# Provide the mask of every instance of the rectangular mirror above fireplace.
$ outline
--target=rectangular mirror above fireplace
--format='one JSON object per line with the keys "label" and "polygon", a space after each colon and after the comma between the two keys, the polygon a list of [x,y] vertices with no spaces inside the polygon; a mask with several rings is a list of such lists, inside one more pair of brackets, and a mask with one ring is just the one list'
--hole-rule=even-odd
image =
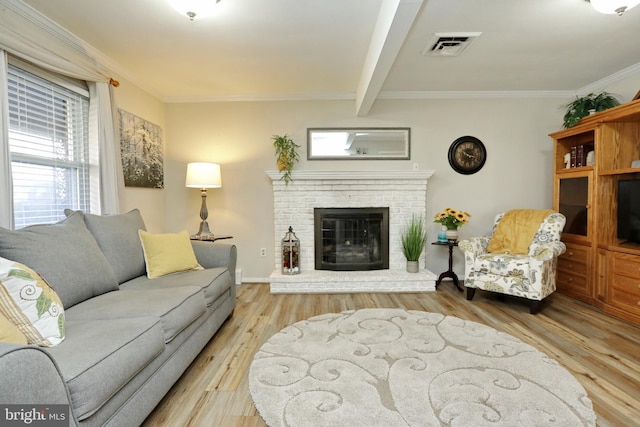
{"label": "rectangular mirror above fireplace", "polygon": [[406,160],[410,159],[410,128],[381,128],[308,128],[307,133],[307,160]]}

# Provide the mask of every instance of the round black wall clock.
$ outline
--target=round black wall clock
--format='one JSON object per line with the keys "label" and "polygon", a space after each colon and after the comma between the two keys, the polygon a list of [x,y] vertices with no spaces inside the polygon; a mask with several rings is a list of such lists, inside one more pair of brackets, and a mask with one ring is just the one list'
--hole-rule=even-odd
{"label": "round black wall clock", "polygon": [[449,162],[452,168],[459,173],[464,174],[473,174],[479,171],[484,165],[486,161],[487,155],[486,149],[483,143],[479,139],[472,136],[464,136],[455,140],[449,148],[448,157]]}

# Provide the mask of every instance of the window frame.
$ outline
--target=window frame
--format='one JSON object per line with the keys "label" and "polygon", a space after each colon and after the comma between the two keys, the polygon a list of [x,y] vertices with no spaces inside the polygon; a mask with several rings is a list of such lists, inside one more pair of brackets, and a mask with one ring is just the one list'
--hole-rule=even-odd
{"label": "window frame", "polygon": [[[13,57],[9,56],[8,61],[7,78],[27,72],[53,86],[57,86],[80,96],[79,115],[82,121],[79,132],[72,130],[71,141],[63,144],[65,149],[70,147],[76,153],[81,152],[81,158],[72,159],[33,155],[15,150],[16,129],[11,127],[11,119],[8,120],[9,148],[9,167],[14,181],[10,190],[13,197],[13,229],[41,223],[52,223],[64,218],[64,209],[95,211],[95,207],[99,207],[100,200],[98,142],[91,139],[90,134],[93,119],[90,109],[90,93],[86,82],[55,74]],[[59,197],[53,196],[45,210],[46,214],[42,217],[25,218],[16,208],[16,187],[14,169],[18,163],[51,168],[52,175],[58,172],[70,177],[64,189],[75,194],[61,204],[57,204]],[[49,140],[38,133],[21,133],[26,142],[30,139],[28,135],[47,141]],[[44,191],[50,195],[58,183],[58,178],[52,177],[50,183],[51,187]],[[55,139],[51,137],[51,149],[55,150]],[[71,118],[65,114],[64,125],[68,124]],[[9,98],[10,109],[15,103]],[[9,90],[9,80],[5,84]],[[37,187],[31,187],[31,191]]]}

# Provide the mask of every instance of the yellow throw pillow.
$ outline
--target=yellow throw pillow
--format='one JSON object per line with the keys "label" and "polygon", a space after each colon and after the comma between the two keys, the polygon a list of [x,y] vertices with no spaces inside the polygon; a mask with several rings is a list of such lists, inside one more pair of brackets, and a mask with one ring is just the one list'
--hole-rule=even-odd
{"label": "yellow throw pillow", "polygon": [[24,345],[28,344],[28,341],[25,335],[21,332],[19,328],[10,321],[0,312],[0,342]]}
{"label": "yellow throw pillow", "polygon": [[0,312],[23,333],[29,344],[33,344],[48,347],[57,345],[63,341],[65,334],[64,310],[60,299],[56,293],[40,275],[25,265],[0,257]]}
{"label": "yellow throw pillow", "polygon": [[138,230],[143,249],[146,266],[147,276],[150,279],[173,273],[189,270],[201,270],[202,268],[198,263],[189,238],[187,231],[176,233],[153,234],[143,230]]}

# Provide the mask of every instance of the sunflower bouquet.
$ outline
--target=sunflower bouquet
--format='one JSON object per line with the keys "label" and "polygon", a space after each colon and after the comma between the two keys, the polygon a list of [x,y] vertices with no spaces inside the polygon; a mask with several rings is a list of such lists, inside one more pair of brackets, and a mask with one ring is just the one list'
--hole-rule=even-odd
{"label": "sunflower bouquet", "polygon": [[448,229],[456,229],[464,224],[466,224],[471,216],[468,212],[463,211],[459,211],[452,208],[445,208],[444,210],[438,213],[434,217],[434,222],[439,223],[443,225]]}

